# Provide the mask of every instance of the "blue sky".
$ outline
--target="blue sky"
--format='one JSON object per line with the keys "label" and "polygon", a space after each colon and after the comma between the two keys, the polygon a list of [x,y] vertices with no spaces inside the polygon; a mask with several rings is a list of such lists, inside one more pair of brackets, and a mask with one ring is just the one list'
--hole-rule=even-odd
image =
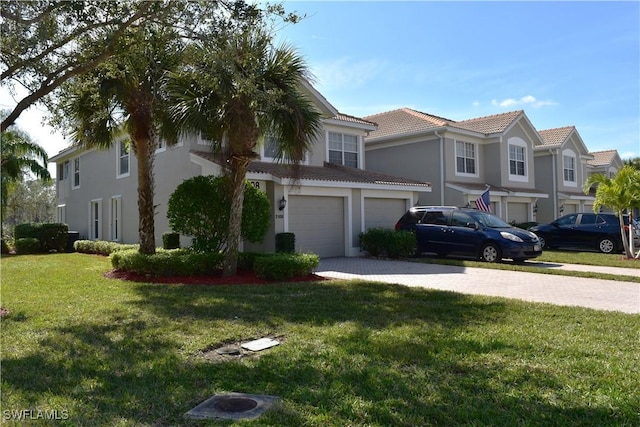
{"label": "blue sky", "polygon": [[358,1],[285,1],[285,8],[307,14],[306,20],[279,31],[279,39],[290,43],[304,56],[316,79],[314,85],[340,112],[361,117],[398,108],[407,107],[455,120],[460,120],[522,109],[538,130],[575,125],[589,151],[616,149],[623,158],[640,157],[640,1],[616,2],[496,2],[420,1],[398,2]]}
{"label": "blue sky", "polygon": [[[640,2],[550,2],[504,2],[412,1],[408,2],[344,1],[301,2],[285,1],[285,8],[309,15],[302,22],[279,29],[278,40],[289,42],[305,57],[316,78],[314,85],[340,112],[360,117],[404,107],[456,120],[460,120],[523,109],[537,130],[574,125],[590,151],[617,149],[622,158],[640,157]],[[53,156],[68,145],[61,135],[40,124],[42,111],[33,106],[19,118],[18,125]],[[11,103],[4,91],[0,96],[0,104],[7,106]]]}

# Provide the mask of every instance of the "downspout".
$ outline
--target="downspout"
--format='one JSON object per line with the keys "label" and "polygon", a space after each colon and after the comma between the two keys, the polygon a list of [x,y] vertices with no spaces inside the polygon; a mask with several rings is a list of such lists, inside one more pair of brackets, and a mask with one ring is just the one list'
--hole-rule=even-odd
{"label": "downspout", "polygon": [[444,159],[444,137],[437,133],[439,132],[435,130],[434,135],[440,138],[440,205],[444,207],[444,190],[445,186]]}
{"label": "downspout", "polygon": [[552,189],[553,195],[552,193],[553,199],[553,219],[557,218],[558,207],[557,206],[557,164],[556,153],[551,148],[549,151],[552,156]]}

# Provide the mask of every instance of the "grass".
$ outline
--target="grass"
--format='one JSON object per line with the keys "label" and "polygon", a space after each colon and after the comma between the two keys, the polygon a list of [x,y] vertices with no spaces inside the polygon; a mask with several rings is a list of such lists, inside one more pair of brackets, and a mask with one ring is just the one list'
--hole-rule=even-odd
{"label": "grass", "polygon": [[[110,268],[106,258],[81,253],[2,258],[2,306],[11,312],[1,323],[1,368],[2,416],[7,425],[104,426],[232,425],[230,421],[187,421],[182,414],[215,393],[232,391],[280,396],[280,403],[258,419],[232,424],[259,426],[403,426],[480,425],[561,426],[640,425],[640,373],[640,323],[636,315],[530,303],[360,281],[332,281],[252,286],[192,286],[145,284],[106,279],[102,274]],[[242,342],[266,336],[280,338],[281,345],[245,358],[214,362],[203,357],[203,352],[225,344]],[[10,418],[11,411],[57,411],[68,419],[20,421]]]}
{"label": "grass", "polygon": [[[528,272],[544,274],[592,278],[640,283],[640,260],[629,260],[618,254],[605,254],[594,252],[574,252],[551,250],[545,250],[540,256],[522,263],[514,263],[510,261],[498,263],[489,263],[457,258],[447,258],[425,255],[418,258],[410,258],[411,261],[427,263],[506,270]],[[590,271],[573,271],[544,268],[535,265],[539,263],[574,264],[613,267],[620,267],[630,269],[638,269],[638,275],[625,275],[605,273]]]}

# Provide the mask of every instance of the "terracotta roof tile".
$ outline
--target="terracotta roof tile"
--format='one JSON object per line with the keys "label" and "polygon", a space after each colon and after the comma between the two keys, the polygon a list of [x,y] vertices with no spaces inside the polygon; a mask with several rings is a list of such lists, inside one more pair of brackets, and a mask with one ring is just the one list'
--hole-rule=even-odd
{"label": "terracotta roof tile", "polygon": [[602,166],[611,165],[617,153],[617,150],[607,150],[603,151],[591,152],[589,153],[595,157],[591,160],[586,161],[588,164],[594,166]]}
{"label": "terracotta roof tile", "polygon": [[397,134],[411,134],[426,130],[440,128],[446,126],[450,120],[406,108],[395,110],[365,117],[366,120],[372,121],[378,124],[378,129],[371,132],[367,139],[375,139]]}
{"label": "terracotta roof tile", "polygon": [[451,126],[481,133],[486,135],[503,132],[508,127],[517,119],[525,113],[521,110],[470,119],[451,123]]}
{"label": "terracotta roof tile", "polygon": [[373,122],[360,118],[348,115],[342,113],[338,113],[336,116],[332,117],[335,120],[345,121],[348,122],[360,124],[372,126],[378,125],[374,122]]}
{"label": "terracotta roof tile", "polygon": [[[332,164],[325,162],[323,166],[317,166],[299,165],[299,179],[341,182],[346,182],[385,185],[393,185],[423,187],[431,187],[431,183],[389,175],[364,170],[355,168]],[[294,166],[286,164],[254,161],[250,163],[248,171],[254,173],[259,173],[268,174],[280,178],[296,179],[296,175]],[[212,162],[217,163],[215,156],[211,152],[195,151],[190,152]]]}
{"label": "terracotta roof tile", "polygon": [[542,139],[544,146],[557,146],[562,144],[576,128],[573,126],[564,127],[544,130],[538,132]]}

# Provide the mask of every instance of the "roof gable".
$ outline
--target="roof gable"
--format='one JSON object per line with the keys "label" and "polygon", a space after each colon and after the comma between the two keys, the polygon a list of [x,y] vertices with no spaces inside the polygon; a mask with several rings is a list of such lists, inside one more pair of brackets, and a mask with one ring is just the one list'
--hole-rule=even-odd
{"label": "roof gable", "polygon": [[593,159],[587,161],[588,164],[592,166],[615,166],[622,167],[623,163],[617,151],[618,150],[605,150],[603,151],[592,152],[589,154],[593,155]]}
{"label": "roof gable", "polygon": [[450,126],[476,132],[487,135],[501,133],[508,129],[511,126],[520,118],[524,116],[524,111],[520,110],[510,112],[487,116],[469,119],[456,122],[451,122]]}

